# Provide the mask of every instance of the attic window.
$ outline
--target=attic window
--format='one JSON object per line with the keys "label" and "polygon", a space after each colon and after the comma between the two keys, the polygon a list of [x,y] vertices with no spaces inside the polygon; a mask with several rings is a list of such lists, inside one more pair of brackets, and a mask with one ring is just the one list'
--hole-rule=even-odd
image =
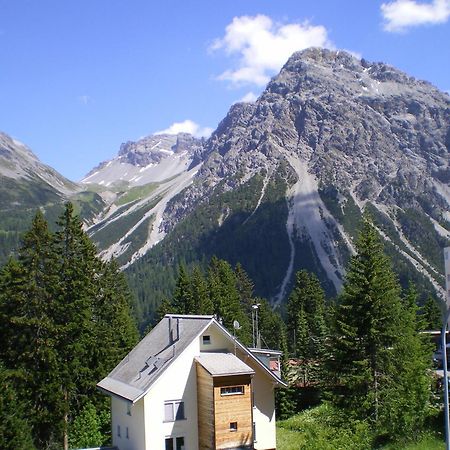
{"label": "attic window", "polygon": [[202,336],[202,341],[203,345],[210,345],[211,343],[211,336],[209,335],[206,335]]}
{"label": "attic window", "polygon": [[242,385],[240,386],[235,386],[221,387],[220,392],[222,397],[223,396],[236,395],[240,395],[244,394],[244,386]]}
{"label": "attic window", "polygon": [[229,426],[230,431],[235,432],[236,432],[238,428],[237,423],[238,422],[230,422],[230,428]]}

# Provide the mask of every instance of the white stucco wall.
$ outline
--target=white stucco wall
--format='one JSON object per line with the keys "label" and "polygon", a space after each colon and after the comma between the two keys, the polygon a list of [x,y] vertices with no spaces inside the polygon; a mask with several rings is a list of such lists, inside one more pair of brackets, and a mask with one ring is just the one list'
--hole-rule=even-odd
{"label": "white stucco wall", "polygon": [[[165,437],[171,436],[175,437],[184,436],[185,440],[185,450],[198,450],[197,390],[196,371],[194,359],[200,352],[199,341],[195,340],[185,350],[153,385],[151,391],[144,397],[145,421],[146,430],[145,445],[141,450],[165,450]],[[180,400],[184,402],[185,414],[186,419],[172,422],[164,423],[164,401]]]}
{"label": "white stucco wall", "polygon": [[[112,437],[113,445],[118,447],[121,450],[140,450],[144,449],[145,430],[144,423],[144,400],[142,399],[130,407],[131,415],[128,415],[128,410],[127,405],[131,404],[125,400],[120,399],[116,397],[112,397],[111,409],[112,421]],[[120,426],[120,437],[118,434],[118,426]],[[127,427],[128,429],[128,439],[127,436]]]}

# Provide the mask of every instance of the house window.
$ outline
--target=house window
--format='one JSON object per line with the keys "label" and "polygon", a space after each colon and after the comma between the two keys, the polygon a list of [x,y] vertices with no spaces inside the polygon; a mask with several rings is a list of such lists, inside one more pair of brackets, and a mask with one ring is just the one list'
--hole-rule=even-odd
{"label": "house window", "polygon": [[131,408],[132,404],[131,403],[127,403],[127,415],[131,416]]}
{"label": "house window", "polygon": [[172,438],[174,437],[169,437],[165,439],[165,450],[185,450],[185,442],[184,437],[180,437]]}
{"label": "house window", "polygon": [[230,428],[229,426],[230,431],[235,432],[236,432],[238,428],[237,426],[237,422],[230,422]]}
{"label": "house window", "polygon": [[176,440],[176,450],[184,450],[185,448],[184,437],[177,437]]}
{"label": "house window", "polygon": [[221,396],[236,395],[240,395],[244,394],[244,386],[229,386],[227,387],[222,387],[220,391],[221,395]]}
{"label": "house window", "polygon": [[130,428],[126,427],[126,439],[129,439],[129,429]]}
{"label": "house window", "polygon": [[211,343],[211,336],[209,335],[206,335],[202,336],[202,341],[203,345],[210,345]]}
{"label": "house window", "polygon": [[256,437],[256,424],[257,423],[253,422],[253,441],[256,442],[257,442]]}
{"label": "house window", "polygon": [[117,436],[120,437],[121,437],[121,433],[120,426],[119,424],[117,427]]}
{"label": "house window", "polygon": [[171,422],[179,420],[185,420],[184,401],[168,401],[164,403],[164,422]]}

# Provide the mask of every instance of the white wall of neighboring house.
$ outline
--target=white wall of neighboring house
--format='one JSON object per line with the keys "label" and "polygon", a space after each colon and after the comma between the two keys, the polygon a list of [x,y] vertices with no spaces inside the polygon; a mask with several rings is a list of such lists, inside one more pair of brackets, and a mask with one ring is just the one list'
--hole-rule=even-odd
{"label": "white wall of neighboring house", "polygon": [[[145,429],[144,422],[144,400],[142,399],[131,406],[131,402],[112,396],[111,401],[112,431],[112,437],[113,445],[118,447],[121,450],[140,450],[144,449]],[[129,410],[131,415],[127,414]],[[119,428],[120,426],[120,437],[119,434]]]}

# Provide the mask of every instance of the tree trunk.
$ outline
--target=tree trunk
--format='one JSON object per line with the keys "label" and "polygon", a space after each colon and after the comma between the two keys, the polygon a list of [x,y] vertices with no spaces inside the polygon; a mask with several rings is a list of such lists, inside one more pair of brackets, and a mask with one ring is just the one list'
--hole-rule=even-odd
{"label": "tree trunk", "polygon": [[69,450],[68,435],[68,412],[69,408],[68,401],[68,393],[66,389],[64,389],[64,397],[65,405],[64,420],[63,441],[63,449],[65,450]]}

